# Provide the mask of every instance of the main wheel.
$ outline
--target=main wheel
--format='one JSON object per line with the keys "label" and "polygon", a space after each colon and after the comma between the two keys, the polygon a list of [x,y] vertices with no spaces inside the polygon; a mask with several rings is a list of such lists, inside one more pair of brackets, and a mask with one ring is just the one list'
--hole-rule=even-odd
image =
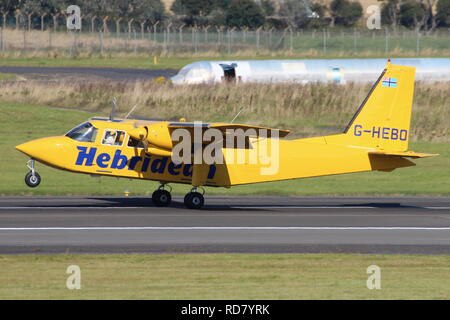
{"label": "main wheel", "polygon": [[184,202],[185,206],[190,209],[199,209],[203,207],[204,203],[204,198],[202,194],[197,192],[191,192],[185,195]]}
{"label": "main wheel", "polygon": [[31,171],[27,173],[25,177],[25,182],[27,185],[28,186],[32,188],[36,187],[40,184],[41,180],[41,178],[39,174],[35,171],[33,176]]}
{"label": "main wheel", "polygon": [[171,193],[165,190],[159,189],[154,192],[153,191],[152,198],[153,204],[158,207],[165,207],[170,205],[171,201]]}

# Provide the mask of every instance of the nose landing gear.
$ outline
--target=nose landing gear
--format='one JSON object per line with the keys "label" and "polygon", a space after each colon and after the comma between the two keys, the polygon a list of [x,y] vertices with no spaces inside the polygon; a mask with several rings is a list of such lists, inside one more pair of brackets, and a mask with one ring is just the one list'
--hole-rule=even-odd
{"label": "nose landing gear", "polygon": [[26,164],[30,172],[27,173],[25,177],[25,182],[27,185],[28,186],[32,188],[36,187],[40,184],[41,180],[41,178],[39,174],[35,171],[35,161],[34,159],[30,159]]}

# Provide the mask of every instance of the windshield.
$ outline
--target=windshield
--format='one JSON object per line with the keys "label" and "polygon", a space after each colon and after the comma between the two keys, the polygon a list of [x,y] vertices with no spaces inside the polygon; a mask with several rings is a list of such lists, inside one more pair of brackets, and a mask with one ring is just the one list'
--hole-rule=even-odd
{"label": "windshield", "polygon": [[83,142],[94,142],[96,138],[97,132],[97,128],[94,127],[91,123],[87,122],[84,123],[74,128],[67,133],[66,136],[75,140]]}

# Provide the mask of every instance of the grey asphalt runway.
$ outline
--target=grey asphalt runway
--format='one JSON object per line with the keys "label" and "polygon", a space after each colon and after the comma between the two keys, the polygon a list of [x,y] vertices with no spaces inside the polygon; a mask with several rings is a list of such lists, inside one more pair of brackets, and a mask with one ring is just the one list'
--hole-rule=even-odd
{"label": "grey asphalt runway", "polygon": [[450,254],[450,198],[412,197],[378,197],[374,198],[352,197],[232,197],[206,196],[206,206],[201,210],[189,210],[184,208],[181,196],[174,196],[172,207],[162,208],[153,207],[149,198],[145,197],[0,197],[0,253],[6,254],[29,253],[141,253],[206,252],[311,253],[323,252],[441,254]]}
{"label": "grey asphalt runway", "polygon": [[116,81],[147,81],[162,76],[166,78],[169,78],[177,73],[177,70],[167,69],[154,70],[148,69],[105,68],[73,67],[38,67],[16,66],[0,66],[0,73],[11,73],[20,75],[27,79],[50,81],[71,81],[75,80],[82,81],[99,81],[103,80]]}

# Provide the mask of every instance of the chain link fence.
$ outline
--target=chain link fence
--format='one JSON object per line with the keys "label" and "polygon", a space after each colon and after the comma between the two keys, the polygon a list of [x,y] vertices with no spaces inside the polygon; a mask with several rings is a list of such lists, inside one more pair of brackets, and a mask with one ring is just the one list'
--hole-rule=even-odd
{"label": "chain link fence", "polygon": [[52,16],[44,15],[21,15],[1,15],[0,44],[0,52],[5,53],[17,52],[24,53],[38,52],[51,54],[57,52],[72,56],[83,54],[93,54],[110,55],[125,53],[160,55],[183,54],[245,56],[270,55],[296,55],[334,57],[350,56],[403,55],[412,56],[416,55],[445,56],[450,54],[450,30],[440,29],[425,34],[411,30],[402,30],[387,28],[377,30],[353,29],[338,30],[333,29],[297,30],[289,28],[282,30],[260,28],[256,30],[216,27],[188,28],[182,25],[177,26],[170,23],[164,25],[157,22],[152,25],[143,22],[118,20],[112,21],[107,18],[93,17],[83,20],[82,31],[67,31],[65,25],[66,17],[61,14]]}

